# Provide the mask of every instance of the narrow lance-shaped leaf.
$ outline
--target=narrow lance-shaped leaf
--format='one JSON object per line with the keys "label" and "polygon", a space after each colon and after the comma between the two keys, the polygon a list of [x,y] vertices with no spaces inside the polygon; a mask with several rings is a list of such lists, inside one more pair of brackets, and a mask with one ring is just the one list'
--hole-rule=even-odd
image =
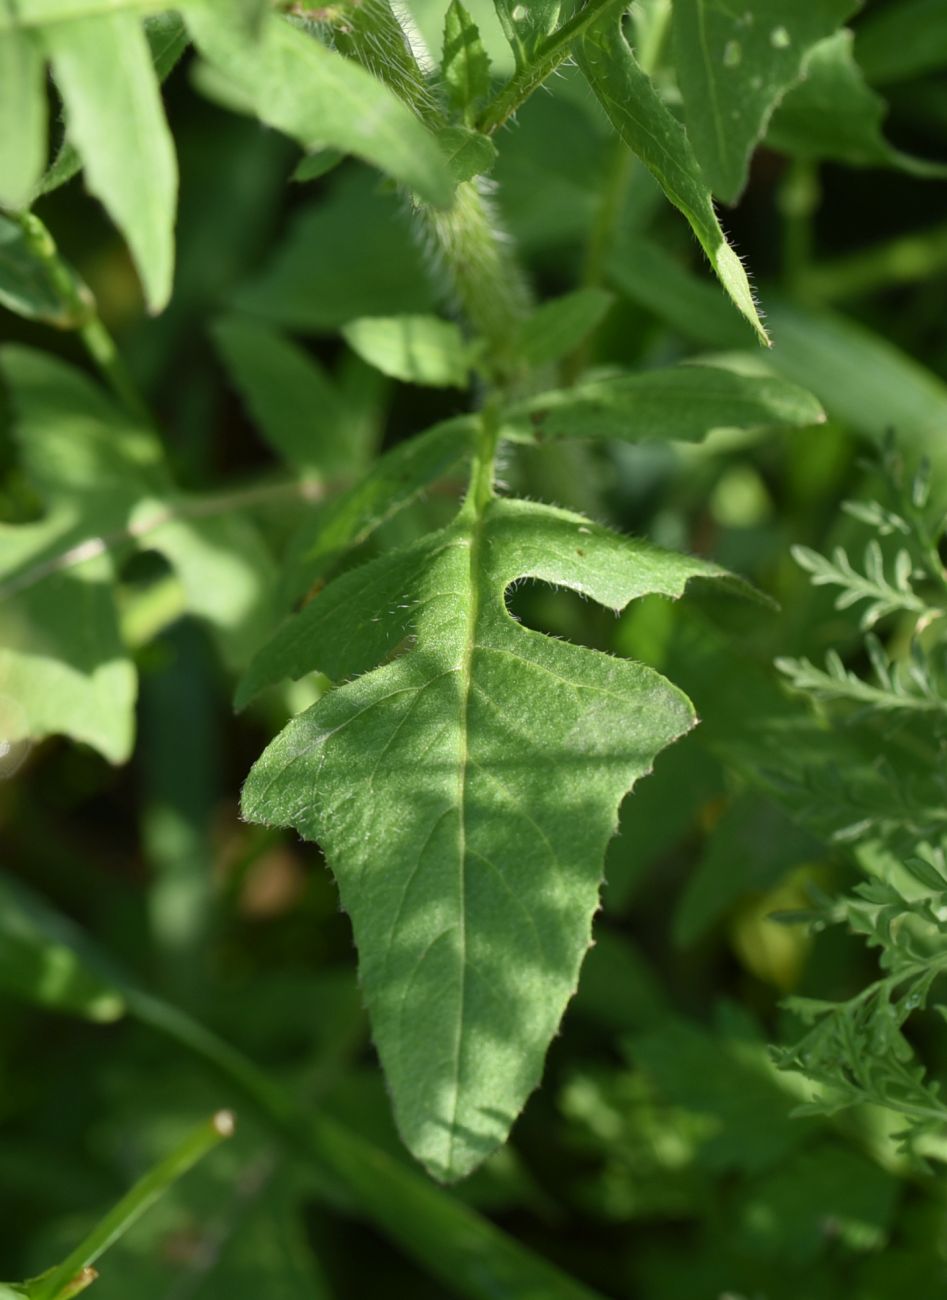
{"label": "narrow lance-shaped leaf", "polygon": [[437,387],[465,387],[469,366],[469,350],[456,324],[430,316],[397,316],[388,318],[370,317],[351,321],[341,328],[343,336],[358,355],[390,377],[421,385]]}
{"label": "narrow lance-shaped leaf", "polygon": [[804,80],[787,95],[771,121],[767,138],[770,145],[799,157],[839,161],[858,166],[890,166],[920,177],[939,179],[947,177],[947,163],[938,164],[917,158],[896,148],[885,138],[882,127],[887,111],[886,102],[868,86],[853,54],[853,34],[844,29],[816,46],[808,62]]}
{"label": "narrow lance-shaped leaf", "polygon": [[45,62],[42,49],[33,32],[15,29],[0,32],[0,206],[17,211],[27,208],[45,163],[47,147],[47,105],[45,81]]}
{"label": "narrow lance-shaped leaf", "polygon": [[802,428],[824,422],[825,415],[818,401],[804,389],[779,377],[741,374],[717,365],[684,364],[678,366],[582,382],[569,389],[536,395],[504,412],[504,431],[539,440],[569,438],[609,438],[624,441],[664,440],[675,441],[698,441],[716,428]]}
{"label": "narrow lance-shaped leaf", "polygon": [[345,412],[340,394],[317,361],[298,344],[265,322],[234,314],[216,321],[213,330],[214,339],[233,381],[266,439],[289,465],[307,474],[337,474],[361,465],[363,448],[347,444]]}
{"label": "narrow lance-shaped leaf", "polygon": [[312,601],[265,652],[278,671],[297,676],[317,666],[338,680],[368,668],[412,635],[408,653],[331,691],[286,728],[255,765],[244,788],[243,813],[253,821],[292,826],[324,848],[354,926],[362,983],[402,1137],[439,1180],[462,1178],[500,1144],[540,1076],[546,1049],[573,992],[598,903],[603,858],[622,797],[650,768],[656,754],[695,724],[690,701],[652,669],[527,631],[509,615],[504,598],[508,586],[525,576],[569,587],[617,610],[647,591],[678,597],[690,577],[726,577],[716,566],[630,542],[569,512],[518,501],[494,500],[478,515],[468,505],[448,529],[343,576]]}
{"label": "narrow lance-shaped leaf", "polygon": [[66,108],[68,137],[82,159],[88,188],[101,200],[128,242],[151,310],[157,312],[165,306],[171,294],[174,258],[174,227],[177,192],[177,170],[173,143],[164,115],[159,85],[145,36],[136,15],[118,12],[43,27],[42,36]]}
{"label": "narrow lance-shaped leaf", "polygon": [[718,223],[709,191],[685,130],[663,102],[650,78],[639,66],[621,31],[620,16],[611,14],[592,26],[575,52],[577,61],[593,90],[622,139],[654,175],[669,199],[686,217],[726,291],[766,345],[769,341],[758,313],[745,270]]}
{"label": "narrow lance-shaped leaf", "polygon": [[450,105],[469,125],[474,121],[476,104],[490,91],[490,63],[476,24],[460,0],[451,0],[445,18],[442,64],[442,75]]}
{"label": "narrow lance-shaped leaf", "polygon": [[338,148],[376,166],[437,206],[449,204],[454,187],[435,138],[392,90],[361,67],[276,15],[267,16],[256,39],[222,22],[218,13],[195,6],[185,15],[194,40],[204,58],[251,100],[260,119],[296,139],[305,149]]}
{"label": "narrow lance-shaped leaf", "polygon": [[714,194],[728,202],[736,202],[745,186],[750,155],[764,132],[769,116],[787,89],[799,79],[813,45],[829,36],[857,9],[860,0],[753,0],[731,6],[716,0],[675,0],[673,7],[675,63],[683,101],[687,131],[703,173]]}
{"label": "narrow lance-shaped leaf", "polygon": [[[188,40],[187,31],[179,15],[169,12],[146,16],[144,20],[144,27],[158,81],[163,83],[187,48]],[[45,195],[69,181],[81,169],[82,160],[70,139],[66,136],[54,160],[39,183],[35,197]]]}
{"label": "narrow lance-shaped leaf", "polygon": [[91,296],[74,271],[59,257],[49,233],[32,214],[24,214],[15,221],[0,215],[0,305],[28,319],[39,320],[61,329],[78,328],[87,317]]}
{"label": "narrow lance-shaped leaf", "polygon": [[80,935],[65,919],[48,909],[34,896],[19,888],[13,879],[0,874],[0,992],[16,996],[60,1012],[74,1014],[99,1022],[111,1021],[122,1015],[124,1008],[123,998],[92,958],[84,957]]}
{"label": "narrow lance-shaped leaf", "polygon": [[531,366],[542,366],[558,360],[575,347],[602,321],[613,301],[613,296],[604,290],[592,286],[550,300],[540,305],[521,325],[514,346],[520,360]]}

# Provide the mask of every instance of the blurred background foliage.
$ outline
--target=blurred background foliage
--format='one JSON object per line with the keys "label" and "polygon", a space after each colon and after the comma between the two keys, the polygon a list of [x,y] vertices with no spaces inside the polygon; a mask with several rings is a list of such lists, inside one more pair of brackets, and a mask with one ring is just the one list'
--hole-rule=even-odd
{"label": "blurred background foliage", "polygon": [[[544,1076],[507,1148],[449,1196],[474,1205],[516,1238],[607,1297],[881,1300],[947,1294],[947,1144],[928,1140],[926,1165],[897,1149],[897,1119],[866,1108],[834,1117],[791,1117],[808,1085],[771,1065],[766,1044],[785,1037],[784,994],[846,997],[874,977],[872,954],[846,935],[774,924],[769,914],[805,905],[811,882],[833,893],[857,877],[845,852],[759,789],[758,773],[774,763],[773,728],[802,709],[780,686],[774,657],[858,653],[858,623],[791,563],[790,545],[861,548],[872,531],[839,508],[877,486],[867,455],[891,428],[908,462],[926,454],[947,470],[947,236],[943,186],[897,171],[823,163],[763,146],[741,203],[721,216],[753,275],[776,342],[772,365],[815,392],[831,417],[825,426],[783,436],[716,433],[706,445],[569,445],[510,453],[503,476],[518,492],[584,510],[620,529],[717,559],[773,595],[778,613],[692,593],[678,606],[645,598],[618,620],[570,595],[523,583],[511,600],[526,624],[662,668],[693,697],[704,725],[664,755],[624,808],[592,952]],[[117,769],[87,749],[55,738],[33,749],[0,784],[3,869],[75,920],[140,982],[213,1027],[322,1112],[339,1117],[403,1162],[359,999],[350,930],[317,849],[238,820],[237,793],[252,760],[307,688],[272,693],[239,720],[231,713],[232,682],[205,630],[188,619],[165,561],[146,555],[122,569],[120,609],[140,673],[139,738],[133,761]],[[182,172],[176,295],[161,318],[147,318],[127,251],[78,181],[43,199],[37,210],[86,281],[159,420],[176,482],[194,493],[285,482],[285,474],[227,376],[211,333],[214,322],[236,309],[290,332],[323,368],[326,406],[337,401],[341,480],[363,458],[463,409],[462,395],[395,384],[370,371],[331,332],[354,315],[429,309],[436,299],[398,198],[370,171],[349,161],[314,181],[286,183],[298,157],[286,140],[218,107],[198,64],[185,57],[165,86]],[[61,1256],[92,1220],[201,1116],[234,1098],[188,1056],[80,988],[86,1021],[0,997],[0,1273],[30,1277]],[[500,134],[495,199],[540,297],[599,282],[616,295],[591,361],[645,367],[708,351],[747,350],[748,332],[710,277],[689,232],[640,166],[629,170],[614,241],[589,245],[615,172],[614,144],[581,80],[568,68]],[[94,1292],[104,1300],[262,1297],[443,1296],[446,1286],[387,1242],[354,1202],[241,1112],[240,1133],[177,1188],[110,1253]],[[885,133],[905,153],[947,159],[947,21],[943,4],[929,4],[932,39],[907,47],[885,34],[905,0],[872,0],[854,23],[856,57],[891,107]],[[313,504],[280,494],[247,510],[277,556]],[[365,550],[447,519],[459,485],[446,483],[389,523]],[[21,523],[40,513],[0,428],[0,518]],[[1,333],[85,364],[72,338],[3,315]],[[490,4],[470,2],[500,74],[510,62]],[[911,1031],[936,1077],[947,1069],[944,1036],[925,1021]],[[445,6],[416,0],[410,8],[436,48]],[[793,763],[809,761],[797,728]]]}

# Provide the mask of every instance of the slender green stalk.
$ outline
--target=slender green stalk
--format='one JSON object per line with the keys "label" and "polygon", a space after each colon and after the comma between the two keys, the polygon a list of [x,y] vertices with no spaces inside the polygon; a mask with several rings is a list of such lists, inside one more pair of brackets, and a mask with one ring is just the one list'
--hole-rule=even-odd
{"label": "slender green stalk", "polygon": [[211,1150],[233,1133],[234,1117],[229,1111],[220,1111],[188,1135],[181,1144],[140,1179],[134,1186],[95,1226],[66,1259],[31,1287],[31,1300],[63,1300],[67,1296],[77,1294],[74,1284],[82,1279],[95,1261],[165,1192]]}
{"label": "slender green stalk", "polygon": [[488,196],[474,180],[459,184],[451,208],[442,211],[419,203],[415,210],[435,275],[446,281],[461,314],[466,318],[473,334],[487,345],[482,367],[486,376],[502,384],[510,379],[511,359],[509,355],[515,332],[530,309],[530,293],[510,240],[501,227]]}
{"label": "slender green stalk", "polygon": [[819,203],[820,193],[818,170],[814,163],[799,158],[790,164],[779,191],[779,206],[783,219],[783,275],[788,290],[809,297],[805,287],[808,269],[811,262],[813,242],[813,217]]}
{"label": "slender green stalk", "polygon": [[567,57],[572,46],[596,20],[611,9],[617,10],[623,5],[617,0],[588,0],[587,5],[541,43],[532,62],[520,69],[486,106],[477,125],[480,132],[490,135],[502,126]]}
{"label": "slender green stalk", "polygon": [[800,280],[800,288],[809,300],[828,303],[848,298],[863,296],[891,286],[922,282],[942,273],[947,267],[947,224],[941,224],[927,230],[902,236],[840,258],[807,266]]}
{"label": "slender green stalk", "polygon": [[197,1056],[235,1087],[290,1149],[353,1196],[359,1209],[432,1275],[439,1278],[455,1292],[479,1300],[502,1296],[542,1296],[544,1300],[599,1300],[595,1294],[526,1249],[461,1202],[455,1200],[393,1158],[324,1115],[302,1109],[289,1094],[247,1058],[181,1010],[124,984],[122,989],[130,1014]]}
{"label": "slender green stalk", "polygon": [[480,519],[494,494],[495,463],[500,429],[498,402],[492,397],[485,405],[481,413],[481,426],[477,448],[474,454],[470,482],[464,508],[476,519]]}
{"label": "slender green stalk", "polygon": [[61,328],[77,331],[89,354],[106,381],[128,412],[138,421],[150,425],[153,420],[109,333],[98,314],[94,298],[86,285],[61,257],[51,234],[42,222],[32,213],[23,213],[12,217],[21,227],[33,255],[43,266],[50,283],[58,293],[63,303],[63,314],[55,323]]}

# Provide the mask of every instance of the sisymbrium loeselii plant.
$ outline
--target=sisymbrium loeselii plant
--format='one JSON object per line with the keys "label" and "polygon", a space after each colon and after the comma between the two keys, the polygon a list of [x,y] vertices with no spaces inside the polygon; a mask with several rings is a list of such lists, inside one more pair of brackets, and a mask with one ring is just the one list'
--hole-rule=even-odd
{"label": "sisymbrium loeselii plant", "polygon": [[[882,951],[882,978],[846,1001],[790,1000],[806,1026],[778,1064],[820,1086],[815,1109],[880,1103],[935,1133],[947,1115],[901,1030],[945,966],[943,619],[946,587],[932,507],[947,461],[930,443],[947,402],[877,338],[822,308],[860,269],[811,265],[811,217],[820,163],[886,168],[920,186],[947,170],[888,140],[883,102],[859,65],[858,0],[586,0],[466,6],[345,0],[322,7],[257,0],[187,0],[171,9],[147,0],[0,0],[0,304],[29,323],[0,352],[11,475],[0,531],[0,738],[10,779],[33,743],[60,734],[116,764],[151,761],[135,747],[138,687],[164,632],[189,614],[209,633],[256,748],[242,761],[240,814],[265,846],[290,829],[320,849],[355,937],[360,991],[400,1140],[437,1184],[462,1181],[502,1145],[534,1090],[589,951],[613,838],[659,756],[694,729],[706,703],[695,657],[649,655],[640,619],[676,628],[678,599],[741,631],[704,638],[704,672],[737,683],[739,639],[764,639],[777,609],[759,578],[667,526],[648,539],[606,525],[590,484],[604,464],[708,463],[737,449],[819,438],[846,421],[875,441],[894,422],[905,457],[929,454],[930,469],[910,483],[887,452],[891,501],[846,507],[870,534],[865,552],[794,550],[815,585],[839,592],[835,611],[862,610],[864,662],[781,657],[767,687],[784,710],[735,737],[709,719],[708,747],[813,843],[854,846],[871,882],[803,913],[818,928],[841,921]],[[222,1040],[96,953],[22,883],[0,880],[0,989],[97,1021],[131,1015],[208,1062],[426,1269],[467,1295],[576,1296],[591,1294],[346,1127],[320,1117]],[[215,210],[175,270],[179,188],[175,114],[181,80],[221,111],[251,120],[294,195],[317,194],[265,263],[234,288],[228,267],[270,222],[254,205],[252,159],[214,172]],[[189,322],[214,349],[201,364],[226,375],[233,419],[252,425],[282,466],[279,474],[198,487],[153,379],[187,363],[174,349],[176,322]],[[150,322],[120,350],[94,266],[80,277],[81,241],[56,216],[75,175],[120,235]],[[726,228],[759,146],[785,170],[786,271],[782,292],[758,294]],[[100,1250],[232,1126],[218,1114],[153,1171],[61,1265],[8,1293],[58,1300],[91,1284]],[[632,629],[622,645],[527,616],[534,592],[577,595]],[[207,871],[152,917],[198,943]],[[540,150],[552,186],[531,174],[533,96],[563,113],[561,159],[552,118]],[[688,343],[622,350],[643,314],[669,323]],[[693,272],[646,231],[667,210],[678,248],[697,250]],[[894,8],[864,30],[865,61],[883,60]],[[696,883],[674,925],[687,938],[703,925]],[[550,263],[541,250],[578,236],[582,256]],[[203,215],[182,185],[181,228]],[[212,409],[195,383],[196,423]],[[590,154],[569,142],[574,119]],[[576,1116],[591,1094],[570,1092]],[[688,817],[683,791],[670,820]]]}

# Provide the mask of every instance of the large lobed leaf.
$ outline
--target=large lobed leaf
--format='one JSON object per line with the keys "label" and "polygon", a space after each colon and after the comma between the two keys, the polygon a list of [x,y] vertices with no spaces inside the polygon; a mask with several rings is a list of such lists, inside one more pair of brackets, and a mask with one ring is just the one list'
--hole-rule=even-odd
{"label": "large lobed leaf", "polygon": [[857,166],[891,166],[923,178],[942,179],[947,175],[947,165],[929,162],[906,153],[889,143],[882,130],[887,110],[886,102],[868,86],[853,54],[853,34],[846,29],[817,44],[807,62],[805,79],[786,96],[770,123],[767,139],[769,144],[800,157],[834,160]]}
{"label": "large lobed leaf", "polygon": [[738,5],[719,0],[675,0],[673,11],[675,61],[683,102],[688,135],[710,188],[720,198],[732,203],[738,199],[746,182],[749,158],[776,104],[801,75],[814,44],[829,36],[856,10],[861,0],[748,0]]}
{"label": "large lobed leaf", "polygon": [[[650,668],[557,641],[519,626],[505,608],[505,590],[525,576],[568,587],[616,610],[646,592],[678,597],[691,577],[726,578],[718,567],[621,538],[569,512],[519,501],[492,500],[480,517],[467,506],[452,526],[340,577],[282,628],[254,665],[254,687],[318,668],[337,680],[357,675],[290,723],[254,766],[243,792],[244,815],[269,824],[290,825],[322,845],[338,880],[359,948],[361,978],[402,1137],[438,1179],[460,1179],[500,1144],[541,1074],[544,1055],[575,986],[598,903],[604,853],[624,794],[649,770],[656,754],[695,724],[688,699]],[[411,649],[393,662],[383,662],[409,636]]]}
{"label": "large lobed leaf", "polygon": [[663,101],[650,77],[639,65],[623,34],[620,15],[609,14],[591,27],[576,50],[577,62],[602,106],[622,139],[650,170],[669,199],[687,219],[725,290],[765,344],[770,343],[761,322],[744,267],[726,238],[717,219],[709,189],[684,128]]}

